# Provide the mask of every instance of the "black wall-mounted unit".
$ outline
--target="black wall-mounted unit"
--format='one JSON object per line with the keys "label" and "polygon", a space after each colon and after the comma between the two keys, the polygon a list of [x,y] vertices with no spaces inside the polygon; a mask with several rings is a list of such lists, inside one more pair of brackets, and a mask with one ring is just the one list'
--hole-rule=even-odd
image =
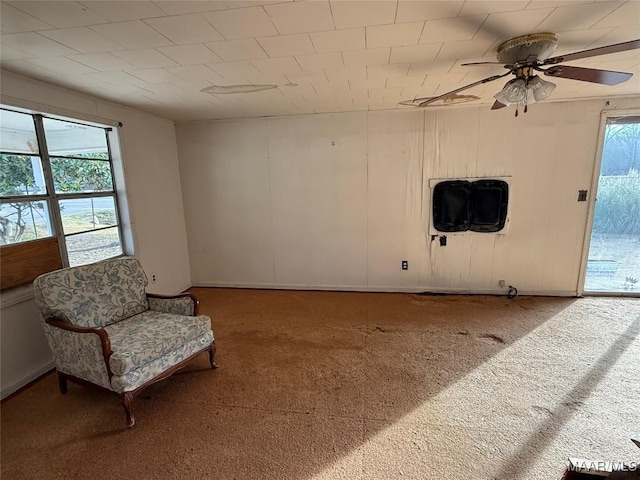
{"label": "black wall-mounted unit", "polygon": [[465,181],[444,181],[435,186],[433,194],[433,211],[434,225],[437,230],[444,232],[459,232],[468,230],[470,224],[472,211],[470,198],[471,194],[470,182]]}
{"label": "black wall-mounted unit", "polygon": [[445,232],[460,232],[469,230],[477,232],[498,232],[504,228],[506,222],[509,188],[505,181],[488,179],[471,182],[462,180],[444,181],[435,185],[433,193],[433,218],[435,230]]}

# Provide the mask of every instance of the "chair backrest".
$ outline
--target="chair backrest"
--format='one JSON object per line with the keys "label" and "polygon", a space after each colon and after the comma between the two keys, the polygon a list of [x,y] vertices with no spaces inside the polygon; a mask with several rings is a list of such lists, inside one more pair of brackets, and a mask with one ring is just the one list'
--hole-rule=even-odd
{"label": "chair backrest", "polygon": [[52,317],[63,318],[78,326],[87,327],[103,327],[145,311],[149,308],[145,290],[148,280],[138,260],[133,257],[120,257],[89,265],[67,268],[44,274],[35,279],[33,283],[35,302],[41,313],[43,320]]}

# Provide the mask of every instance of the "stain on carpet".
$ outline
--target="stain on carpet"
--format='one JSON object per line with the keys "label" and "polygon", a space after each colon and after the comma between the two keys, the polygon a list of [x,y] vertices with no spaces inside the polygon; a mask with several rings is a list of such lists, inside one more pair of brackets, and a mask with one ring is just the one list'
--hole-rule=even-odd
{"label": "stain on carpet", "polygon": [[550,409],[536,405],[532,405],[531,409],[536,413],[542,415],[551,416],[554,414],[553,413]]}
{"label": "stain on carpet", "polygon": [[476,339],[481,342],[488,343],[505,344],[506,342],[503,338],[498,335],[494,334],[486,333],[481,334],[477,335]]}

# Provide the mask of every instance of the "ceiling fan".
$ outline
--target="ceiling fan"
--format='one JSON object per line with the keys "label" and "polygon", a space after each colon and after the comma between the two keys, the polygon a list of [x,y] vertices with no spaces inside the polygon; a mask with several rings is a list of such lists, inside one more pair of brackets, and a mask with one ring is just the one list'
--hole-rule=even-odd
{"label": "ceiling fan", "polygon": [[[515,37],[500,44],[497,49],[497,62],[478,62],[461,64],[462,66],[475,65],[502,64],[509,71],[505,73],[489,77],[434,97],[420,98],[402,102],[399,104],[423,107],[439,103],[443,104],[447,98],[454,97],[461,91],[511,75],[516,77],[508,81],[501,91],[496,94],[492,110],[503,108],[512,104],[523,104],[525,113],[528,105],[548,98],[556,85],[539,77],[536,72],[541,72],[548,76],[602,84],[612,86],[626,81],[634,75],[630,73],[563,65],[561,63],[585,58],[631,50],[640,48],[640,39],[605,46],[552,57],[558,43],[558,36],[554,33],[543,32]],[[519,112],[516,106],[516,117]]]}

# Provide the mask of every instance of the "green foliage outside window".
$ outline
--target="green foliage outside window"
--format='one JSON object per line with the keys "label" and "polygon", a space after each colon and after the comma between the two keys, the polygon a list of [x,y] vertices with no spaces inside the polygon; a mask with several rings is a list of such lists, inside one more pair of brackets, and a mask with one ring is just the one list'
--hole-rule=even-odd
{"label": "green foliage outside window", "polygon": [[[106,153],[88,153],[76,156],[87,160],[64,158],[51,158],[51,168],[54,184],[58,193],[97,191],[113,191],[110,164]],[[23,197],[20,201],[4,201],[0,213],[0,244],[16,243],[52,235],[47,226],[49,223],[43,201],[25,201]],[[0,196],[20,196],[36,194],[42,195],[47,194],[43,187],[38,186],[33,166],[33,157],[26,155],[0,154]],[[109,217],[112,223],[114,214],[108,211],[102,212],[98,211],[95,216]]]}

